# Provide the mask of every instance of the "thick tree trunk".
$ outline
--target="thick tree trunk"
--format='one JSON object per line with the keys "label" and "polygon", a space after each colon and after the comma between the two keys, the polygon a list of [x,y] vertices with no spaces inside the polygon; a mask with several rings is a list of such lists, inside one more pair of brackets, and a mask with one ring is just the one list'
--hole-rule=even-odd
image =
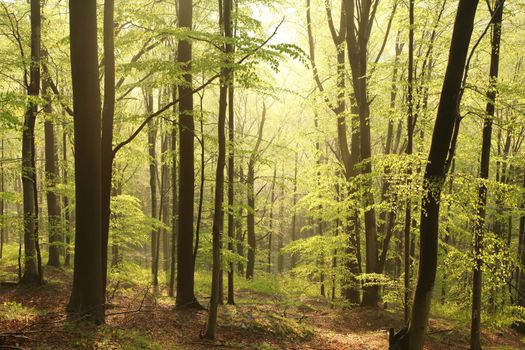
{"label": "thick tree trunk", "polygon": [[31,48],[30,81],[27,87],[27,92],[30,98],[24,118],[22,141],[22,176],[23,206],[24,218],[23,222],[24,230],[24,271],[22,279],[23,283],[43,282],[43,274],[39,252],[38,233],[38,220],[37,179],[35,161],[35,124],[38,111],[38,106],[34,99],[38,98],[40,91],[40,58],[41,36],[41,14],[40,1],[36,0],[31,0],[30,4],[31,24]]}
{"label": "thick tree trunk", "polygon": [[474,252],[475,266],[473,270],[472,303],[471,334],[470,345],[472,350],[481,350],[481,319],[482,297],[482,267],[483,263],[482,256],[485,225],[487,194],[487,187],[484,181],[488,179],[489,175],[490,155],[492,140],[492,127],[495,110],[495,103],[497,92],[497,82],[499,70],[499,65],[501,34],[501,29],[504,1],[506,0],[497,0],[495,3],[494,13],[492,19],[491,57],[490,61],[489,84],[487,94],[487,98],[486,115],[484,120],[479,177],[481,181],[478,188],[477,214],[474,231]]}
{"label": "thick tree trunk", "polygon": [[[178,308],[190,307],[198,305],[194,292],[194,276],[193,229],[194,207],[194,133],[195,129],[194,125],[191,64],[192,56],[192,45],[190,40],[180,40],[178,50],[178,61],[185,69],[184,82],[179,88],[179,109],[180,113],[179,120],[179,141],[180,172],[179,181],[179,211],[178,215],[179,231],[177,249],[177,283],[176,304]],[[179,0],[178,23],[178,28],[192,29],[193,4],[191,0]]]}
{"label": "thick tree trunk", "polygon": [[104,322],[104,300],[103,287],[101,213],[101,115],[98,66],[97,29],[97,9],[95,0],[69,2],[70,14],[70,27],[71,59],[74,111],[75,151],[75,188],[76,202],[75,209],[76,227],[73,286],[68,308],[70,312],[89,315],[95,322],[100,323]]}
{"label": "thick tree trunk", "polygon": [[[372,172],[371,154],[370,105],[368,94],[367,66],[368,62],[368,44],[371,26],[373,22],[375,11],[372,11],[373,0],[365,0],[358,6],[351,0],[344,0],[347,25],[347,33],[346,37],[348,54],[351,70],[354,95],[359,117],[360,155],[363,163],[362,172],[367,182],[364,186],[363,198],[364,206],[368,208],[365,212],[366,265],[366,273],[378,273],[377,227],[375,210],[373,206],[374,202],[372,190],[372,182],[370,176]],[[364,287],[362,305],[376,307],[379,299],[379,287],[370,279],[371,285]],[[355,21],[355,10],[359,10],[357,28]]]}

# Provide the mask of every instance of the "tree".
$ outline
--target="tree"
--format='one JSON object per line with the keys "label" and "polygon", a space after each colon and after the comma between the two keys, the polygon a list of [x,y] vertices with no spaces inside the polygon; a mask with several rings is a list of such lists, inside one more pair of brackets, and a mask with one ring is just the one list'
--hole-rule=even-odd
{"label": "tree", "polygon": [[[408,74],[407,97],[407,143],[405,153],[410,156],[413,152],[414,116],[414,99],[413,92],[414,70],[414,0],[409,0],[409,23]],[[410,276],[410,231],[412,223],[411,210],[412,203],[410,199],[406,200],[404,231],[404,285],[405,289],[404,298],[404,319],[405,323],[408,323],[409,315],[409,298]]]}
{"label": "tree", "polygon": [[488,179],[489,175],[490,156],[492,140],[492,127],[495,111],[495,104],[497,93],[497,82],[499,71],[499,63],[503,9],[505,0],[496,0],[493,8],[489,8],[492,16],[491,21],[492,30],[489,81],[487,93],[486,115],[484,119],[483,130],[479,176],[481,181],[478,188],[477,209],[477,216],[474,231],[474,250],[475,266],[473,272],[471,334],[470,346],[472,350],[481,350],[481,342],[480,338],[481,328],[481,318],[482,272],[483,258],[482,260],[487,197],[487,187],[484,181]]}
{"label": "tree", "polygon": [[[368,61],[368,47],[371,30],[379,0],[366,0],[359,3],[352,0],[344,0],[344,6],[346,22],[346,39],[348,58],[351,69],[353,96],[357,109],[357,113],[359,117],[360,159],[363,164],[361,172],[370,184],[369,176],[372,172],[372,157],[370,122],[370,103],[368,93]],[[365,227],[366,249],[366,273],[379,273],[378,268],[377,227],[373,194],[369,185],[364,185],[363,200],[366,208],[364,221]],[[373,283],[365,287],[361,305],[376,307],[379,300],[379,288]]]}
{"label": "tree", "polygon": [[96,0],[69,2],[70,16],[70,37],[74,116],[75,182],[75,216],[76,220],[75,233],[75,247],[73,285],[68,307],[69,312],[84,314],[97,323],[104,323],[104,304],[105,300],[103,282],[102,241],[101,180],[101,104],[98,75],[97,14]]}
{"label": "tree", "polygon": [[57,166],[57,150],[55,136],[55,130],[54,123],[52,119],[53,108],[48,88],[49,86],[48,78],[44,76],[43,83],[43,93],[46,99],[46,105],[43,107],[46,114],[46,119],[44,124],[45,140],[45,155],[46,185],[47,189],[46,193],[48,217],[49,247],[49,252],[48,265],[56,267],[60,267],[60,252],[61,248],[60,223],[60,212],[59,199],[55,192],[59,176]]}
{"label": "tree", "polygon": [[255,220],[255,192],[254,188],[255,180],[255,165],[260,156],[260,148],[263,136],[263,132],[266,119],[266,105],[263,100],[262,112],[257,134],[256,142],[249,159],[247,169],[246,183],[247,187],[247,204],[248,208],[247,221],[247,230],[248,246],[246,274],[246,279],[252,279],[254,274],[255,265],[256,247]]}
{"label": "tree", "polygon": [[418,276],[408,331],[403,332],[402,336],[397,341],[401,349],[422,350],[428,320],[433,289],[437,267],[437,255],[440,201],[441,193],[447,174],[448,156],[453,145],[453,137],[458,131],[459,107],[462,85],[467,57],[478,0],[460,0],[454,25],[446,71],[441,93],[428,159],[423,178],[423,196],[421,207],[420,232],[420,254]]}
{"label": "tree", "polygon": [[43,273],[38,238],[38,215],[37,178],[35,160],[35,124],[38,111],[38,107],[37,100],[40,94],[40,83],[41,31],[41,10],[40,1],[36,0],[30,1],[31,27],[31,59],[29,73],[29,82],[26,86],[29,99],[28,105],[25,113],[24,120],[22,140],[22,177],[24,220],[24,270],[22,282],[26,283],[43,282]]}
{"label": "tree", "polygon": [[[218,123],[218,153],[215,184],[214,210],[212,234],[213,234],[213,259],[212,282],[209,314],[206,332],[204,337],[210,339],[215,339],[217,319],[217,310],[219,302],[219,293],[221,274],[222,248],[222,234],[224,215],[223,207],[224,195],[224,171],[226,160],[226,139],[225,130],[228,99],[228,82],[230,78],[230,68],[224,66],[221,71]],[[219,1],[219,7],[222,11],[220,17],[219,23],[224,33],[225,38],[232,38],[232,0],[224,0],[223,2]],[[231,43],[227,43],[224,47],[224,52],[227,56],[232,51]]]}
{"label": "tree", "polygon": [[[108,243],[109,237],[109,226],[111,211],[111,194],[112,184],[114,155],[112,147],[113,141],[116,87],[115,68],[115,29],[114,12],[115,0],[104,0],[104,7],[103,34],[104,59],[104,94],[102,114],[101,159],[101,211],[102,215],[101,230],[102,239],[101,246],[103,283],[102,287],[104,297],[106,292],[107,278]],[[121,85],[123,80],[119,81]]]}
{"label": "tree", "polygon": [[[179,41],[178,48],[178,61],[184,69],[184,84],[179,86],[179,157],[180,161],[179,192],[178,234],[177,251],[177,283],[176,304],[178,308],[199,306],[194,293],[194,271],[193,234],[194,202],[194,132],[192,75],[191,71],[192,45],[189,37]],[[192,0],[179,0],[178,27],[184,30],[192,30],[192,22],[193,4]]]}

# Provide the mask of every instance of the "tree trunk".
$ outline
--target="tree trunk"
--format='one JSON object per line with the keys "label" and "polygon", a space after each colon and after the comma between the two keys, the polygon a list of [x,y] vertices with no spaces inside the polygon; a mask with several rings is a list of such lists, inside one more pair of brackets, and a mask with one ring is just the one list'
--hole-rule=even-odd
{"label": "tree trunk", "polygon": [[281,180],[282,182],[281,186],[279,214],[280,222],[279,226],[278,245],[277,269],[278,273],[282,275],[284,268],[284,256],[282,253],[282,249],[284,246],[284,236],[285,218],[284,214],[285,194],[285,184],[284,182],[285,180],[284,165],[282,171],[282,176]]}
{"label": "tree trunk", "polygon": [[[162,216],[162,220],[166,227],[170,226],[169,198],[170,176],[170,171],[168,163],[169,135],[165,130],[166,134],[162,137],[161,156],[161,203],[160,201]],[[170,264],[169,233],[169,229],[163,229],[162,232],[163,269],[166,273],[169,270]]]}
{"label": "tree trunk", "polygon": [[[3,256],[3,250],[4,246],[7,242],[6,236],[5,217],[5,202],[2,195],[0,199],[0,260]],[[0,192],[5,192],[5,176],[4,171],[3,162],[0,162]],[[4,159],[4,139],[0,139],[0,153],[1,159]]]}
{"label": "tree trunk", "polygon": [[276,176],[277,172],[277,167],[275,167],[273,176],[272,181],[272,185],[270,199],[270,205],[269,222],[268,245],[267,268],[267,272],[270,273],[272,272],[272,247],[273,229],[274,213],[275,191]]}
{"label": "tree trunk", "polygon": [[256,245],[255,226],[255,198],[254,183],[255,179],[254,170],[255,165],[251,158],[248,165],[246,181],[247,187],[247,204],[248,208],[247,219],[247,227],[248,249],[247,255],[246,278],[248,279],[252,279],[254,274],[255,258]]}
{"label": "tree trunk", "polygon": [[478,0],[460,0],[455,20],[448,61],[436,119],[427,163],[423,179],[423,196],[421,208],[420,230],[421,234],[418,278],[412,307],[410,324],[407,334],[400,341],[401,349],[422,350],[428,320],[437,266],[438,234],[440,201],[441,193],[447,174],[447,159],[452,143],[459,116],[458,108],[468,50],[473,28],[473,24],[478,3]]}
{"label": "tree trunk", "polygon": [[[158,219],[157,192],[157,162],[156,149],[157,127],[154,121],[150,121],[148,125],[148,143],[149,165],[149,176],[151,200],[151,216]],[[151,269],[153,286],[158,286],[158,275],[159,253],[158,249],[159,243],[159,229],[153,228],[151,232]],[[152,92],[148,92],[145,96],[146,108],[150,115],[153,111],[153,97]]]}
{"label": "tree trunk", "polygon": [[[413,91],[414,69],[414,0],[409,0],[409,24],[408,75],[407,98],[407,144],[405,152],[409,158],[413,152],[414,115],[414,100]],[[404,322],[408,325],[409,317],[410,269],[410,245],[412,218],[412,200],[407,198],[405,205],[404,242]],[[409,169],[407,172],[407,184],[409,187],[411,182],[410,177],[412,173]]]}
{"label": "tree trunk", "polygon": [[44,108],[46,115],[46,119],[44,124],[45,142],[45,161],[46,183],[46,193],[48,217],[49,249],[48,266],[60,267],[61,236],[60,238],[60,210],[58,197],[55,192],[55,188],[59,177],[57,166],[57,149],[55,139],[55,133],[54,122],[50,120],[53,109],[48,91],[48,77],[44,77],[43,84],[43,90],[46,100],[46,104]]}
{"label": "tree trunk", "polygon": [[[71,210],[69,207],[69,199],[67,195],[63,195],[64,221],[65,244],[64,261],[64,266],[69,267],[71,263],[70,245],[71,241]],[[62,129],[62,150],[63,172],[63,181],[66,186],[68,182],[68,164],[67,149],[68,145],[67,140],[67,130],[64,122]]]}
{"label": "tree trunk", "polygon": [[[362,172],[366,180],[364,187],[363,199],[365,207],[368,208],[365,212],[366,263],[366,273],[378,273],[377,225],[372,188],[372,182],[370,176],[372,172],[371,151],[370,112],[370,103],[368,95],[367,64],[368,43],[375,12],[372,8],[373,0],[364,0],[357,7],[353,0],[344,0],[346,13],[347,31],[346,39],[347,43],[347,49],[351,70],[354,95],[359,117],[360,155],[363,163]],[[367,282],[373,284],[364,288],[362,305],[376,307],[379,300],[379,289],[372,280]],[[355,22],[355,15],[356,7],[359,12],[357,26]]]}
{"label": "tree trunk", "polygon": [[107,276],[109,229],[111,210],[111,198],[112,178],[114,154],[112,149],[115,106],[115,49],[114,38],[115,34],[114,11],[114,0],[104,0],[104,7],[103,34],[104,57],[104,94],[102,116],[101,158],[102,163],[101,168],[101,173],[102,179],[101,186],[102,190],[101,199],[101,209],[102,217],[101,230],[102,240],[101,244],[103,284],[103,293],[105,297],[107,281]]}
{"label": "tree trunk", "polygon": [[[291,242],[294,242],[296,239],[296,226],[297,216],[296,212],[297,196],[296,191],[297,193],[297,183],[298,161],[298,154],[296,151],[295,156],[294,170],[293,187],[293,191],[292,208],[293,214],[292,212],[291,233]],[[296,253],[292,253],[290,259],[291,257],[290,264],[290,269],[296,268],[298,258]]]}
{"label": "tree trunk", "polygon": [[70,14],[71,61],[74,110],[75,153],[75,191],[76,201],[75,210],[76,226],[73,286],[68,308],[70,312],[89,315],[95,322],[100,323],[104,322],[104,305],[102,260],[101,209],[101,115],[98,66],[97,29],[97,12],[96,1],[91,0],[69,2]]}
{"label": "tree trunk", "polygon": [[[215,339],[217,319],[217,310],[219,302],[219,298],[220,280],[222,276],[221,272],[223,219],[224,217],[223,205],[224,197],[224,172],[226,157],[226,140],[225,129],[227,108],[228,90],[228,81],[230,78],[230,69],[224,66],[221,70],[221,80],[219,104],[218,125],[218,154],[215,185],[214,215],[213,220],[212,234],[213,258],[212,281],[210,306],[207,327],[204,337],[210,339]],[[224,0],[223,5],[223,11],[220,22],[224,29],[224,33],[225,37],[231,37],[232,30],[231,25],[232,0]],[[231,43],[224,46],[224,52],[227,56],[231,50]]]}
{"label": "tree trunk", "polygon": [[[178,207],[179,203],[178,198],[178,186],[177,177],[178,171],[177,160],[177,121],[175,118],[172,123],[171,138],[172,166],[171,175],[172,197],[172,227],[170,267],[169,296],[174,298],[175,294],[176,262],[176,254],[178,231]],[[176,86],[173,86],[173,100],[176,99],[177,90]],[[174,115],[176,112],[176,107],[174,107]]]}
{"label": "tree trunk", "polygon": [[[191,64],[192,56],[192,45],[190,40],[180,40],[178,50],[178,61],[184,69],[184,83],[179,86],[179,109],[180,113],[179,120],[179,153],[180,161],[179,192],[179,211],[178,215],[179,231],[177,249],[177,283],[176,304],[178,308],[190,307],[198,305],[194,292],[194,273],[195,267],[194,263],[193,240],[194,196],[194,125]],[[193,0],[179,0],[178,27],[192,30]]]}
{"label": "tree trunk", "polygon": [[[228,229],[228,250],[234,254],[235,226],[234,206],[235,200],[235,192],[234,188],[235,174],[235,147],[234,110],[233,106],[234,100],[234,92],[233,81],[230,82],[228,93],[228,139],[229,143],[228,154]],[[230,306],[235,304],[234,297],[234,266],[233,262],[230,262],[228,272],[228,290],[227,302]],[[230,77],[233,79],[233,70]]]}
{"label": "tree trunk", "polygon": [[262,140],[264,127],[266,119],[266,105],[263,100],[263,109],[257,135],[257,139],[249,160],[246,180],[247,188],[247,204],[248,208],[247,221],[248,251],[247,255],[248,261],[247,260],[246,277],[248,279],[252,279],[254,274],[256,250],[255,218],[255,194],[254,190],[255,174],[255,168],[256,162],[260,156],[259,151]]}
{"label": "tree trunk", "polygon": [[499,65],[501,34],[501,29],[504,0],[496,0],[491,24],[492,28],[490,68],[489,77],[489,84],[487,94],[486,117],[485,115],[483,130],[479,178],[481,179],[478,189],[477,208],[477,216],[474,229],[474,254],[475,266],[473,270],[472,303],[471,334],[470,344],[472,350],[481,350],[481,319],[482,297],[482,268],[483,262],[482,258],[486,211],[487,195],[487,187],[485,182],[489,177],[490,154],[492,141],[492,127],[495,110],[495,103],[497,92],[497,82],[499,70]]}
{"label": "tree trunk", "polygon": [[30,4],[31,36],[31,48],[30,81],[27,87],[27,93],[30,98],[24,118],[22,141],[22,179],[24,223],[24,271],[22,279],[23,283],[43,282],[43,275],[39,252],[38,231],[37,179],[35,161],[35,124],[38,111],[38,105],[34,99],[38,98],[40,93],[40,58],[41,36],[41,14],[40,1],[36,0],[31,0]]}

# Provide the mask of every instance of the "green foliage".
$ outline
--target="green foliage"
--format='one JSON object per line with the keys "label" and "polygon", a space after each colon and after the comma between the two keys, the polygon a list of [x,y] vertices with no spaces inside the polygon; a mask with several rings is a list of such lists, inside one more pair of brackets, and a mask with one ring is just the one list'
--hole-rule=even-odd
{"label": "green foliage", "polygon": [[0,321],[28,321],[34,318],[41,313],[37,310],[31,307],[27,307],[19,303],[12,301],[14,302],[5,302],[0,305]]}

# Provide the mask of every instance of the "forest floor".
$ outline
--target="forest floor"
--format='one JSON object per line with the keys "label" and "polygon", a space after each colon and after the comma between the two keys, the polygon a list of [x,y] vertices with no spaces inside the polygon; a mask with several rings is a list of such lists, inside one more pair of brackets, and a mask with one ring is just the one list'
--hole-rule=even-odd
{"label": "forest floor", "polygon": [[[235,295],[237,302],[235,306],[225,305],[220,307],[217,335],[217,340],[212,342],[201,339],[207,317],[206,311],[186,310],[174,310],[174,299],[166,296],[165,289],[156,298],[146,285],[110,282],[108,290],[111,307],[108,311],[107,324],[97,327],[78,322],[67,322],[65,312],[70,288],[71,272],[66,270],[46,268],[46,284],[39,286],[0,286],[0,349],[255,349],[266,350],[279,349],[316,350],[333,349],[364,350],[387,349],[387,330],[391,327],[398,329],[402,326],[402,313],[394,310],[331,307],[326,299],[283,293],[283,289],[276,286],[275,281],[256,280],[250,283],[239,281],[240,286]],[[433,317],[430,322],[427,350],[456,349],[468,349],[468,324],[459,325],[451,320]],[[525,338],[512,330],[485,327],[483,334],[484,349],[525,349]],[[198,296],[203,304],[207,303],[206,294],[200,292],[198,287]],[[0,280],[5,278],[6,274],[0,274]]]}

